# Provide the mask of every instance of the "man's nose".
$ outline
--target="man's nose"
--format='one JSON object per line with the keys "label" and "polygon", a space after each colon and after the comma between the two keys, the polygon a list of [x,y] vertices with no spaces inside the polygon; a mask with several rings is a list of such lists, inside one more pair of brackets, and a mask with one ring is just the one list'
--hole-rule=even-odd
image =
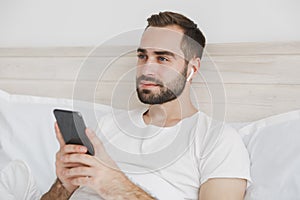
{"label": "man's nose", "polygon": [[157,62],[156,62],[152,59],[148,59],[147,61],[140,66],[139,67],[142,74],[145,75],[152,76],[156,74],[158,69],[159,69],[159,66]]}

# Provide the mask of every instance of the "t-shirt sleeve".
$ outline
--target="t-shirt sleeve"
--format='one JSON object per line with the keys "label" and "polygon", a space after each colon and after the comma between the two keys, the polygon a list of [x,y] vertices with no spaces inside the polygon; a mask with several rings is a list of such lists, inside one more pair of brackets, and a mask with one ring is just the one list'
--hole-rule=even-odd
{"label": "t-shirt sleeve", "polygon": [[228,126],[225,126],[222,133],[215,144],[210,149],[207,154],[203,154],[203,158],[200,158],[199,166],[199,170],[201,177],[200,183],[202,184],[206,182],[209,178],[236,178],[247,179],[249,184],[251,180],[250,175],[250,164],[249,155],[247,150],[241,138],[238,134],[236,130]]}

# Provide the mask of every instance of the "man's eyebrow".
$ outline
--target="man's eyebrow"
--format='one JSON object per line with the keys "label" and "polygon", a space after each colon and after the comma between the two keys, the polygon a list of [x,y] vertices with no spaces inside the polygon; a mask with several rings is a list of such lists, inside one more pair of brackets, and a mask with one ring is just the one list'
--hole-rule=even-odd
{"label": "man's eyebrow", "polygon": [[[167,55],[173,57],[175,59],[176,59],[175,54],[169,51],[154,51],[154,54],[159,55]],[[146,53],[147,53],[147,50],[142,48],[138,48],[137,51],[137,52]]]}
{"label": "man's eyebrow", "polygon": [[139,48],[138,47],[137,52],[146,53],[148,51],[145,49]]}
{"label": "man's eyebrow", "polygon": [[154,54],[159,55],[168,55],[173,57],[174,58],[175,58],[175,54],[169,51],[154,51]]}

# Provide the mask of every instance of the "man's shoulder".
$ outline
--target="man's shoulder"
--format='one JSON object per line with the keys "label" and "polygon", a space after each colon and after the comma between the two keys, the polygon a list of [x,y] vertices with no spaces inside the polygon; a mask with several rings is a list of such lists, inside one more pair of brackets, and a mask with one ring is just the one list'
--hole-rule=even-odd
{"label": "man's shoulder", "polygon": [[225,151],[234,147],[235,148],[244,150],[245,148],[242,138],[238,133],[236,129],[233,128],[230,124],[223,122],[219,120],[215,120],[210,117],[206,115],[203,115],[203,117],[199,119],[197,128],[195,134],[196,132],[195,143],[196,147],[201,153],[206,152],[218,149],[223,149],[220,151]]}

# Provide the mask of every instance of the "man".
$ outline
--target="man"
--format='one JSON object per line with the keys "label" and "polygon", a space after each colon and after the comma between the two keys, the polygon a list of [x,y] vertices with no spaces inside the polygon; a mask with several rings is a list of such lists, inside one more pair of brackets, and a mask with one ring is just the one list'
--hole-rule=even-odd
{"label": "man", "polygon": [[96,151],[95,157],[85,154],[87,150],[85,147],[76,145],[65,145],[56,124],[56,134],[61,147],[56,156],[56,172],[58,179],[49,191],[41,199],[69,199],[79,186],[91,189],[103,199],[155,199],[147,190],[159,182],[153,182],[147,186],[142,186],[142,180],[139,185],[134,183],[128,174],[135,171],[155,174],[170,184],[181,195],[180,199],[221,200],[243,200],[249,173],[249,160],[247,152],[241,140],[234,130],[227,126],[223,127],[217,126],[211,129],[212,120],[193,105],[190,96],[190,88],[192,81],[200,67],[201,58],[205,44],[205,38],[195,23],[181,14],[169,12],[163,12],[151,16],[148,20],[148,25],[143,34],[137,53],[138,61],[136,84],[138,97],[144,104],[149,104],[149,109],[115,113],[111,116],[104,117],[100,124],[101,133],[98,138],[91,130],[87,130],[87,134],[93,144]]}

